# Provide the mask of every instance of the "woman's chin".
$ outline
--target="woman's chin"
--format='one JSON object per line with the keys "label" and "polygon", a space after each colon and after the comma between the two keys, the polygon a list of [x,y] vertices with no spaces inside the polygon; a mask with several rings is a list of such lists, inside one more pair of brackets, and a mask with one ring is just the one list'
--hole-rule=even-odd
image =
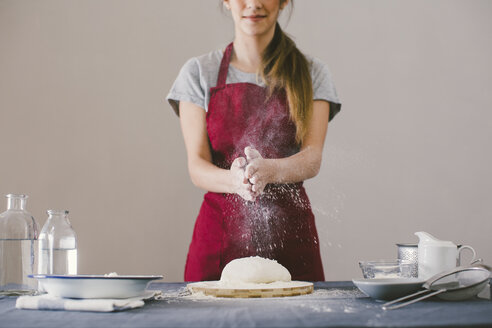
{"label": "woman's chin", "polygon": [[248,26],[244,26],[241,28],[241,32],[245,35],[253,37],[254,36],[260,36],[267,35],[269,31],[268,27],[262,26],[253,26],[250,24],[246,25]]}

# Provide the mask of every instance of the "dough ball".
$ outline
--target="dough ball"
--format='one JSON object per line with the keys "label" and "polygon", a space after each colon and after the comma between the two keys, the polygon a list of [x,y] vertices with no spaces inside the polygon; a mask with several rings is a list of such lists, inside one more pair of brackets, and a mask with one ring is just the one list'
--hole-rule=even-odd
{"label": "dough ball", "polygon": [[287,282],[291,281],[291,276],[288,270],[283,266],[274,260],[264,258],[257,256],[253,257],[249,257],[236,259],[228,263],[223,269],[220,281],[230,283],[270,283],[278,281],[282,281]]}

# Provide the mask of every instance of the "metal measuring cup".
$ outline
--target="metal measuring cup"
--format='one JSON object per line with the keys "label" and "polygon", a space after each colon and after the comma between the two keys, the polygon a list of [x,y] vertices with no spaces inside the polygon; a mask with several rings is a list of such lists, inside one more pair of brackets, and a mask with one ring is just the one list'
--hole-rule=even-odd
{"label": "metal measuring cup", "polygon": [[418,276],[418,244],[401,243],[397,243],[398,251],[398,259],[410,261],[412,264],[411,273],[411,277],[413,277],[417,278]]}

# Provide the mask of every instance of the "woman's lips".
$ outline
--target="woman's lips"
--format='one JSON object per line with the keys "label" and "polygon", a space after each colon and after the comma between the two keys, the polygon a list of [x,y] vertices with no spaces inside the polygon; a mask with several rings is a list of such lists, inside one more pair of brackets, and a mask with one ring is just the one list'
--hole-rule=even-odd
{"label": "woman's lips", "polygon": [[253,15],[249,16],[244,16],[242,17],[248,20],[254,22],[259,21],[265,18],[267,16],[259,15]]}

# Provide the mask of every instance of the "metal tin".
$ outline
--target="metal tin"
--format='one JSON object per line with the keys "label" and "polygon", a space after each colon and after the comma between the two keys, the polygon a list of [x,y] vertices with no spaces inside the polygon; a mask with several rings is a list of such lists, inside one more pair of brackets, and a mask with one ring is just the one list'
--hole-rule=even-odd
{"label": "metal tin", "polygon": [[413,263],[413,267],[411,271],[411,276],[414,277],[418,277],[418,244],[401,243],[397,243],[398,251],[398,259],[411,261]]}

